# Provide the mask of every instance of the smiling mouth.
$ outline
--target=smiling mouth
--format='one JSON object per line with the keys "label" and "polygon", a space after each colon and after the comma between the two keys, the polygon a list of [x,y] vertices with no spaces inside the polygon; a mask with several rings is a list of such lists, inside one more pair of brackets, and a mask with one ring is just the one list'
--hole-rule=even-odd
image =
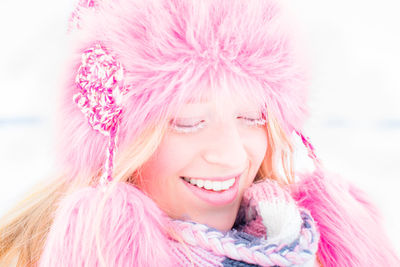
{"label": "smiling mouth", "polygon": [[238,177],[236,177],[222,181],[209,180],[205,179],[198,179],[186,177],[181,176],[180,178],[184,180],[185,182],[189,183],[194,186],[207,190],[217,192],[224,191],[230,189],[234,184],[237,178]]}
{"label": "smiling mouth", "polygon": [[203,201],[211,205],[216,206],[223,206],[227,205],[231,203],[237,198],[239,190],[239,183],[242,172],[241,174],[224,177],[202,178],[194,178],[183,176],[179,177],[183,180],[182,181],[188,190],[197,197]]}

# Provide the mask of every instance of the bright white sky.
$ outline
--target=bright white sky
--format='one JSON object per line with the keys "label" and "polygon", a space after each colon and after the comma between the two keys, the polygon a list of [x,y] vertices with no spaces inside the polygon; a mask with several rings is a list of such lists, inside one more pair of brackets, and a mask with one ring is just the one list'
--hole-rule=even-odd
{"label": "bright white sky", "polygon": [[[387,228],[398,251],[400,251],[400,218],[398,205],[400,201],[398,190],[400,183],[400,70],[399,66],[400,58],[400,3],[395,0],[355,0],[351,1],[341,0],[286,0],[300,23],[310,59],[313,79],[310,101],[312,117],[305,129],[316,147],[318,154],[329,168],[351,180],[367,191],[382,210]],[[50,173],[53,155],[53,116],[60,73],[59,67],[64,56],[66,23],[74,1],[61,0],[21,1],[2,0],[0,4],[0,93],[0,169],[2,173],[0,180],[0,214],[12,205],[32,185]]]}

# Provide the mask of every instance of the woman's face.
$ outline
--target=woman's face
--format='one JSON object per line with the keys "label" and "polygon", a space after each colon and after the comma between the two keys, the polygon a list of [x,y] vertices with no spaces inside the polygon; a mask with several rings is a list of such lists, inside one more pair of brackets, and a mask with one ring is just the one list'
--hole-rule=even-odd
{"label": "woman's face", "polygon": [[185,104],[170,121],[169,128],[155,153],[151,157],[141,168],[142,184],[139,185],[157,204],[162,210],[172,218],[192,221],[205,224],[223,231],[228,230],[233,226],[244,191],[251,185],[264,158],[267,148],[267,136],[265,128],[265,121],[259,110],[241,99],[228,100],[230,101],[208,101]]}

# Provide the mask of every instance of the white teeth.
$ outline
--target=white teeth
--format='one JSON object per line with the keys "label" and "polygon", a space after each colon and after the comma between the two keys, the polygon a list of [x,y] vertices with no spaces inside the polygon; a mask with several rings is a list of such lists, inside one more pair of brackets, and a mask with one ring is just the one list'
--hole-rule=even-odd
{"label": "white teeth", "polygon": [[219,191],[226,190],[233,186],[233,185],[235,182],[235,178],[230,179],[225,181],[215,181],[199,179],[195,179],[184,177],[183,177],[185,181],[186,181],[200,188],[204,188],[203,187],[208,190],[212,190],[217,192]]}
{"label": "white teeth", "polygon": [[201,188],[204,187],[204,180],[197,180],[197,181],[196,185]]}
{"label": "white teeth", "polygon": [[229,187],[233,185],[235,182],[235,178],[233,178],[227,181],[229,183]]}
{"label": "white teeth", "polygon": [[208,190],[212,189],[212,183],[214,182],[207,180],[206,180],[204,184],[204,188]]}
{"label": "white teeth", "polygon": [[212,189],[215,191],[221,191],[222,189],[222,182],[216,181],[215,180],[212,184]]}

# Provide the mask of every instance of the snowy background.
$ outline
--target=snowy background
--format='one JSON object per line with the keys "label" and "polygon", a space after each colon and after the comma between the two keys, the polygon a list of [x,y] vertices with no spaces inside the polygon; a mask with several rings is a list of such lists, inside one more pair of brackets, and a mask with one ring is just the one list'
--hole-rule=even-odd
{"label": "snowy background", "polygon": [[[306,132],[326,166],[350,180],[367,192],[382,211],[387,230],[398,252],[400,252],[400,190],[400,86],[400,27],[400,2],[393,0],[374,1],[370,0],[337,1],[317,0],[288,0],[294,14],[299,20],[311,61],[313,80],[310,101],[312,117],[306,126]],[[54,160],[54,111],[61,65],[66,37],[66,21],[72,9],[73,1],[62,0],[18,1],[2,0],[0,4],[0,93],[0,215],[12,206],[31,186],[52,175]]]}

